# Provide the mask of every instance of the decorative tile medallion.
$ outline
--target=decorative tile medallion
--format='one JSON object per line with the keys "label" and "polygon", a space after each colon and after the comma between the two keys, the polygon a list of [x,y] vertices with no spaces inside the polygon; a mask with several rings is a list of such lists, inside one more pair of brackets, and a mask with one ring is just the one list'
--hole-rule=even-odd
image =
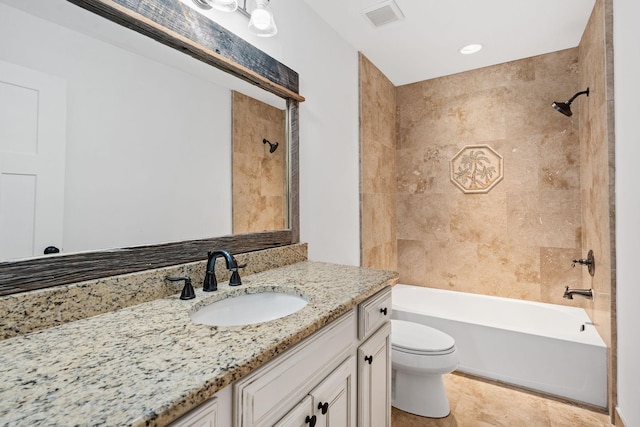
{"label": "decorative tile medallion", "polygon": [[460,150],[450,161],[450,173],[451,181],[465,193],[488,193],[503,177],[503,157],[494,150],[489,145],[469,145]]}

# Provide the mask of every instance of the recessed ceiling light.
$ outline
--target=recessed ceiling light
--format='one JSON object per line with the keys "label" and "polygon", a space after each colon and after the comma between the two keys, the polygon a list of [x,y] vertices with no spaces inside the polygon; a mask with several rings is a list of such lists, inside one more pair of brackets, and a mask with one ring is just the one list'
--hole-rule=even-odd
{"label": "recessed ceiling light", "polygon": [[478,52],[484,47],[480,44],[470,44],[465,46],[460,49],[460,53],[466,55],[473,54]]}

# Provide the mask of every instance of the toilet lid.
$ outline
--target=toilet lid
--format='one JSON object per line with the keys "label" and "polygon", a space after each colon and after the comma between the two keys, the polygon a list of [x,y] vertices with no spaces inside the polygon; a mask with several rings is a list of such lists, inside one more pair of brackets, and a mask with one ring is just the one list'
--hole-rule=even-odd
{"label": "toilet lid", "polygon": [[455,341],[452,337],[441,331],[421,324],[396,319],[391,320],[392,328],[391,337],[392,347],[398,350],[413,353],[445,354],[452,352],[455,345]]}

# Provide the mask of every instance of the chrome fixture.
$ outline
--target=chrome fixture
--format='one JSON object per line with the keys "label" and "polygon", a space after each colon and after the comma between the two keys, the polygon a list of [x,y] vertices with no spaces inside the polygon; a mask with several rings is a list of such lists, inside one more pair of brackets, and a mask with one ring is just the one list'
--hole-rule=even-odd
{"label": "chrome fixture", "polygon": [[552,105],[557,111],[569,117],[573,115],[570,107],[572,102],[579,96],[583,94],[589,95],[589,87],[584,91],[578,92],[567,101],[565,102],[553,102]]}
{"label": "chrome fixture", "polygon": [[238,272],[238,268],[244,268],[247,264],[238,266],[236,259],[226,250],[218,249],[220,250],[208,251],[208,259],[204,281],[203,286],[203,291],[208,292],[217,291],[217,280],[215,274],[215,265],[216,259],[220,256],[224,257],[226,264],[226,268],[233,273],[232,274],[228,284],[231,286],[238,286],[242,284],[240,276]]}
{"label": "chrome fixture", "polygon": [[572,262],[572,267],[575,267],[577,263],[578,264],[587,266],[589,274],[593,277],[595,273],[595,262],[593,250],[589,250],[588,254],[586,259],[574,259]]}
{"label": "chrome fixture", "polygon": [[238,9],[238,0],[193,0],[196,5],[203,9],[211,9],[211,8],[225,12],[232,12]]}
{"label": "chrome fixture", "polygon": [[274,153],[278,147],[279,145],[279,143],[278,142],[272,143],[266,139],[263,139],[263,144],[269,144],[270,147],[269,150],[270,153]]}
{"label": "chrome fixture", "polygon": [[[248,26],[251,31],[256,35],[262,37],[269,37],[274,36],[277,32],[277,27],[269,5],[270,0],[192,0],[199,8],[207,10],[211,8],[225,12],[231,12],[238,11],[250,19]],[[254,3],[254,7],[249,11],[249,2]]]}
{"label": "chrome fixture", "polygon": [[195,292],[191,280],[187,275],[182,277],[166,277],[166,280],[173,282],[178,281],[184,280],[185,283],[180,296],[180,299],[187,300],[195,298]]}
{"label": "chrome fixture", "polygon": [[566,285],[565,290],[565,291],[563,295],[563,298],[569,299],[573,299],[573,295],[578,295],[584,297],[588,299],[593,299],[593,293],[592,289],[571,289],[567,286]]}

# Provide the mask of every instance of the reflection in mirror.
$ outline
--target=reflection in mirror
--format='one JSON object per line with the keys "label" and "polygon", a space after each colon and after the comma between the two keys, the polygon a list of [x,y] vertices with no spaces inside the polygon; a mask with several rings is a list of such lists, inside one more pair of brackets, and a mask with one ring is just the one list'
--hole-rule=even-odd
{"label": "reflection in mirror", "polygon": [[[41,255],[46,247],[55,246],[65,253],[153,244],[228,235],[234,232],[232,209],[231,89],[248,94],[281,111],[286,110],[285,101],[170,48],[94,15],[63,0],[0,0],[0,39],[12,42],[0,44],[0,189],[0,261]],[[257,229],[244,219],[241,232],[287,228],[283,207],[269,227],[261,222]],[[233,200],[233,212],[248,212],[241,200]],[[277,154],[284,156],[284,137]],[[274,126],[284,128],[284,118]],[[52,204],[50,208],[40,209],[44,203]]]}
{"label": "reflection in mirror", "polygon": [[286,174],[286,151],[288,145],[285,138],[285,111],[234,91],[233,96],[233,233],[242,233],[284,229],[287,209]]}

